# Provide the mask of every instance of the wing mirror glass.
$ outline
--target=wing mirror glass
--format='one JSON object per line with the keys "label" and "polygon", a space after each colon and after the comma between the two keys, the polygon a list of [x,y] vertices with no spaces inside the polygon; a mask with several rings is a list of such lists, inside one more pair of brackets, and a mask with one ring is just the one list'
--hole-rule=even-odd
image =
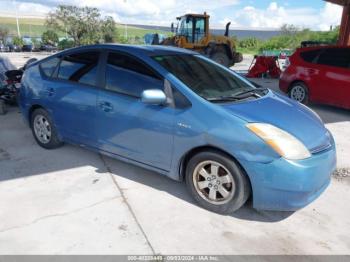
{"label": "wing mirror glass", "polygon": [[162,90],[156,89],[147,89],[149,90],[144,90],[141,95],[141,101],[146,104],[158,105],[162,105],[166,104],[167,100],[167,98],[165,94]]}

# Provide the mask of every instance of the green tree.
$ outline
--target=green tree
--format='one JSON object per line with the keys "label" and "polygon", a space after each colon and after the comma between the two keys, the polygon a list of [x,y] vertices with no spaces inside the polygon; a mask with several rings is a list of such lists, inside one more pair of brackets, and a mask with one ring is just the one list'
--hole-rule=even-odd
{"label": "green tree", "polygon": [[0,27],[0,40],[4,41],[3,42],[5,41],[7,36],[8,36],[9,32],[8,28],[2,27]]}
{"label": "green tree", "polygon": [[115,41],[118,36],[117,35],[116,24],[113,18],[109,16],[102,21],[101,29],[102,33],[102,38],[105,43],[111,43],[115,42]]}
{"label": "green tree", "polygon": [[93,44],[105,40],[112,41],[115,34],[115,23],[112,17],[108,17],[102,20],[100,12],[97,8],[85,7],[80,7],[68,5],[59,5],[55,11],[49,13],[46,20],[47,26],[52,30],[66,33],[73,41],[75,46],[86,44]]}
{"label": "green tree", "polygon": [[260,43],[260,42],[257,38],[253,37],[248,37],[243,39],[238,42],[239,47],[242,48],[255,49],[259,47]]}
{"label": "green tree", "polygon": [[75,6],[63,5],[59,5],[55,11],[49,13],[46,20],[46,23],[49,28],[56,31],[65,32],[71,37],[72,37],[75,45],[80,45],[83,37],[86,32],[86,27],[84,26],[83,19],[82,9]]}
{"label": "green tree", "polygon": [[59,42],[59,40],[58,35],[54,32],[56,31],[50,30],[45,31],[42,35],[42,41],[44,44],[55,45]]}
{"label": "green tree", "polygon": [[294,35],[299,31],[301,30],[297,27],[298,26],[288,24],[284,24],[280,29],[280,30],[283,36],[284,35]]}
{"label": "green tree", "polygon": [[64,39],[60,41],[59,40],[58,47],[61,51],[62,50],[74,47],[74,41],[68,39]]}
{"label": "green tree", "polygon": [[17,36],[16,35],[13,39],[13,44],[18,46],[21,47],[24,45],[24,42],[22,38]]}
{"label": "green tree", "polygon": [[295,49],[299,47],[302,41],[315,41],[326,42],[332,44],[336,44],[339,34],[339,27],[334,28],[333,30],[327,31],[311,31],[310,29],[306,29],[300,30],[296,27],[292,25],[284,25],[281,29],[281,34],[277,36],[271,38],[263,42],[260,47],[260,51],[268,50]]}
{"label": "green tree", "polygon": [[31,42],[32,44],[35,48],[39,48],[40,46],[40,41],[36,38],[31,38]]}

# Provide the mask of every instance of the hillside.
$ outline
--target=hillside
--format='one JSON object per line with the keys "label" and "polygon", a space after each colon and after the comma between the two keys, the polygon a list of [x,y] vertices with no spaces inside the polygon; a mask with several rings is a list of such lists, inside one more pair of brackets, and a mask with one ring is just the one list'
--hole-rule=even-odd
{"label": "hillside", "polygon": [[[35,18],[19,18],[20,29],[21,35],[25,36],[36,37],[41,36],[44,31],[46,31],[45,19]],[[167,34],[167,32],[160,30],[149,29],[132,26],[128,26],[127,28],[129,38],[133,38],[138,37],[142,38],[145,34],[159,32],[157,33]],[[10,31],[10,35],[16,35],[17,33],[16,19],[13,17],[0,17],[0,26],[8,28]],[[120,36],[124,36],[124,25],[120,24],[117,24],[117,31]],[[64,32],[60,32],[58,36],[64,36]]]}

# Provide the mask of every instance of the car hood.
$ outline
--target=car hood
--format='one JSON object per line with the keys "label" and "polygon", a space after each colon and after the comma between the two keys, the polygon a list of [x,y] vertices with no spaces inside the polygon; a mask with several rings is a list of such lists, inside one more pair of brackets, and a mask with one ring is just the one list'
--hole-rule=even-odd
{"label": "car hood", "polygon": [[315,153],[329,146],[331,142],[330,134],[318,117],[308,108],[288,98],[271,91],[263,97],[258,99],[230,104],[222,104],[221,106],[234,115],[248,122],[253,122],[268,123],[280,128],[288,132],[300,140],[309,150],[311,152]]}

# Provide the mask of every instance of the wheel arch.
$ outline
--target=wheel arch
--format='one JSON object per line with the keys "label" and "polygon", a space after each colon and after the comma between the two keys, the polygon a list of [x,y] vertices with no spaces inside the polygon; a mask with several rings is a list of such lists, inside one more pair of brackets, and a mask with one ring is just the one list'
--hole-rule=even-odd
{"label": "wheel arch", "polygon": [[179,175],[180,181],[184,181],[185,180],[186,172],[187,165],[190,159],[199,153],[204,152],[213,152],[222,154],[226,156],[235,162],[241,169],[248,179],[250,188],[252,193],[252,187],[251,183],[250,178],[243,166],[240,163],[233,155],[217,147],[210,145],[202,145],[204,146],[199,146],[191,149],[184,154],[180,161],[179,170]]}
{"label": "wheel arch", "polygon": [[37,109],[41,109],[39,108],[46,110],[42,105],[38,104],[34,104],[29,108],[28,113],[28,121],[31,127],[32,122],[31,124],[31,120],[33,112]]}
{"label": "wheel arch", "polygon": [[290,92],[291,89],[295,84],[300,83],[304,84],[307,88],[308,87],[307,83],[305,81],[298,79],[294,80],[289,84],[287,91]]}
{"label": "wheel arch", "polygon": [[248,199],[253,199],[254,195],[252,184],[249,176],[244,168],[236,158],[231,154],[217,147],[210,145],[202,145],[204,146],[199,146],[192,149],[185,153],[183,157],[181,159],[179,167],[179,180],[181,181],[185,181],[186,172],[186,168],[189,161],[189,160],[197,154],[203,152],[208,152],[208,151],[222,154],[226,156],[235,162],[239,167],[245,175],[249,184],[250,191],[250,195]]}

